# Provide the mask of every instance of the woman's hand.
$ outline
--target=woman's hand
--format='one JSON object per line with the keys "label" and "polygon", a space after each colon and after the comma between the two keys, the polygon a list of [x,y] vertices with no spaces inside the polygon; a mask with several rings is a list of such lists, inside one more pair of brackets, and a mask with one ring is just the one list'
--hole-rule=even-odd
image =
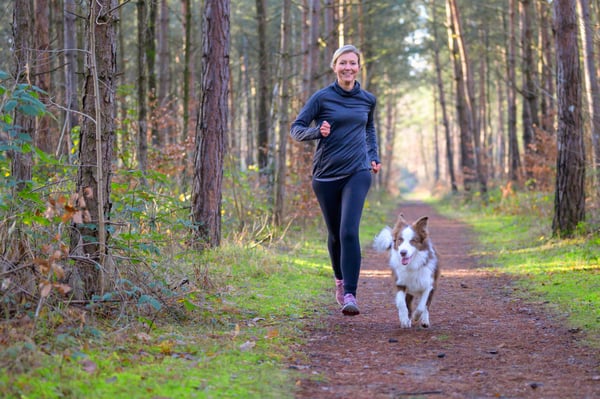
{"label": "woman's hand", "polygon": [[320,132],[323,137],[327,137],[330,133],[330,128],[331,128],[330,124],[326,121],[323,121],[323,122],[320,127]]}
{"label": "woman's hand", "polygon": [[374,161],[371,162],[372,168],[372,170],[374,174],[377,174],[381,168],[381,164]]}

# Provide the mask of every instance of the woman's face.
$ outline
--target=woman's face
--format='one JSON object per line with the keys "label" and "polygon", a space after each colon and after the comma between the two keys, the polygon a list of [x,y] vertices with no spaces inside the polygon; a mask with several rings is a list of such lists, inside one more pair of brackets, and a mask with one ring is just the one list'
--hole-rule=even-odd
{"label": "woman's face", "polygon": [[345,88],[351,88],[354,86],[354,82],[360,69],[358,58],[358,55],[352,52],[348,52],[339,56],[335,63],[334,70],[336,74],[338,83],[341,86]]}

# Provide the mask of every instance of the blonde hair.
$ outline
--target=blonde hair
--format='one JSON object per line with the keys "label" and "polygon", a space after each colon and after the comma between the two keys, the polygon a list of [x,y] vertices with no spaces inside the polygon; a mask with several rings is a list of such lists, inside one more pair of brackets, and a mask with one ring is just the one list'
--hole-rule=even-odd
{"label": "blonde hair", "polygon": [[347,53],[351,52],[356,54],[358,58],[358,65],[360,66],[361,55],[360,51],[354,46],[349,44],[341,47],[336,50],[333,55],[330,66],[333,69],[339,57],[344,54]]}

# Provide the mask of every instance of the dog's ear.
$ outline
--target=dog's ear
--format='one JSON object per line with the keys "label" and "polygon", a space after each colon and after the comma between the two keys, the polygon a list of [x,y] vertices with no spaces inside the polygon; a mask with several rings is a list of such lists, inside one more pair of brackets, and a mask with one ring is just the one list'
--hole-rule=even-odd
{"label": "dog's ear", "polygon": [[427,228],[428,226],[428,216],[424,216],[420,218],[414,223],[414,227],[417,232],[422,233],[423,233],[424,237],[428,232]]}
{"label": "dog's ear", "polygon": [[398,214],[397,223],[402,224],[408,224],[408,223],[405,218],[403,213]]}

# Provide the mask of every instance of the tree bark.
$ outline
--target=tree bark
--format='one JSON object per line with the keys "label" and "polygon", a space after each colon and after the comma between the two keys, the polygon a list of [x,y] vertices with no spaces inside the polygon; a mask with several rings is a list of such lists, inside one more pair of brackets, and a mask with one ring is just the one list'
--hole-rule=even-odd
{"label": "tree bark", "polygon": [[516,28],[515,5],[515,0],[509,0],[508,11],[509,18],[508,33],[507,77],[507,98],[508,118],[507,122],[508,136],[508,140],[509,174],[510,180],[516,183],[520,181],[521,171],[521,165],[517,134],[517,116],[516,93],[516,41],[515,32]]}
{"label": "tree bark", "polygon": [[280,226],[284,220],[285,200],[285,193],[287,169],[286,160],[288,135],[289,129],[289,105],[290,101],[289,86],[289,73],[291,70],[291,42],[290,38],[291,14],[291,0],[283,0],[282,8],[281,27],[281,39],[280,48],[281,54],[279,72],[280,95],[279,116],[279,126],[278,147],[275,171],[275,187],[273,220],[276,226]]}
{"label": "tree bark", "polygon": [[[81,223],[75,221],[71,235],[71,252],[75,258],[74,273],[71,285],[77,295],[81,283],[82,294],[88,298],[102,293],[106,287],[104,277],[105,258],[108,252],[106,222],[110,217],[111,170],[114,148],[116,104],[115,100],[116,82],[116,28],[117,16],[112,14],[118,9],[116,0],[90,0],[90,13],[88,17],[87,34],[90,50],[86,56],[86,65],[83,104],[83,113],[87,116],[83,121],[80,134],[79,153],[79,166],[76,186],[77,204],[86,216]],[[77,277],[78,272],[81,282]]]}
{"label": "tree bark", "polygon": [[[189,123],[191,82],[190,79],[191,74],[190,70],[191,56],[191,44],[192,30],[191,23],[192,19],[191,0],[182,0],[182,4],[184,25],[184,54],[183,87],[183,97],[182,101],[183,113],[183,123],[181,135],[181,143],[184,144],[188,139],[188,128]],[[187,162],[186,158],[183,162]]]}
{"label": "tree bark", "polygon": [[76,39],[76,9],[75,0],[64,0],[64,47],[65,79],[65,106],[66,110],[64,132],[61,141],[65,143],[66,149],[66,154],[71,154],[72,143],[71,134],[72,129],[79,124],[79,120],[77,111],[79,111],[78,98],[78,86]]}
{"label": "tree bark", "polygon": [[201,91],[199,118],[196,130],[196,148],[194,158],[194,171],[192,191],[192,217],[198,246],[202,248],[219,246],[221,238],[221,211],[224,141],[227,132],[228,122],[229,55],[230,37],[230,0],[215,0],[205,2],[203,17],[202,93]]}
{"label": "tree bark", "polygon": [[[30,67],[33,67],[34,73],[34,84],[46,93],[51,93],[51,76],[50,72],[52,68],[50,54],[50,13],[48,0],[35,0],[34,27],[34,39],[36,52],[35,61]],[[37,119],[36,124],[36,138],[35,143],[38,148],[46,153],[53,154],[57,152],[58,138],[57,129],[51,129],[50,118],[48,114]],[[40,94],[40,100],[47,105],[48,102],[48,94]]]}
{"label": "tree bark", "polygon": [[268,166],[269,138],[269,93],[268,80],[269,72],[267,50],[267,40],[266,31],[267,27],[266,4],[266,0],[256,0],[257,25],[258,31],[258,91],[257,95],[258,99],[257,119],[258,125],[257,137],[258,162],[258,166],[261,173],[265,173]]}
{"label": "tree bark", "polygon": [[557,172],[552,229],[554,235],[564,237],[572,236],[575,232],[579,223],[585,219],[585,157],[581,115],[581,84],[577,18],[576,9],[576,0],[555,0],[553,5],[554,9],[554,24],[557,70],[556,81],[558,104],[558,128],[557,132],[558,152],[556,168]]}
{"label": "tree bark", "polygon": [[[33,77],[30,74],[30,67],[34,61],[33,49],[34,47],[34,35],[30,21],[34,19],[34,12],[31,1],[25,0],[16,0],[14,8],[13,21],[14,56],[15,64],[15,69],[14,73],[15,79],[18,84],[32,84]],[[15,181],[15,190],[20,191],[24,189],[27,183],[32,177],[32,159],[31,152],[27,152],[17,150],[8,152],[11,160],[11,175]],[[18,130],[11,134],[11,140],[16,140],[19,146],[25,143],[18,137],[27,137],[27,140],[34,143],[36,140],[35,118],[19,112],[15,114],[13,124]]]}
{"label": "tree bark", "polygon": [[551,12],[551,5],[543,1],[538,2],[540,17],[540,23],[539,28],[540,32],[541,54],[540,56],[541,60],[541,85],[544,94],[541,98],[540,105],[540,113],[542,117],[540,124],[541,128],[546,132],[554,132],[555,112],[555,106],[554,101],[555,93],[553,51],[553,44],[550,33],[551,25],[549,21]]}
{"label": "tree bark", "polygon": [[[160,0],[160,11],[158,35],[158,50],[159,60],[157,104],[161,110],[166,111],[172,110],[171,101],[169,94],[171,86],[170,59],[171,59],[169,42],[168,38],[169,34],[169,12],[167,0]],[[158,144],[162,149],[167,143],[175,142],[172,131],[171,124],[166,124],[166,126],[158,132],[156,136]]]}
{"label": "tree bark", "polygon": [[[137,57],[137,87],[138,119],[137,151],[138,168],[143,176],[145,176],[147,169],[148,141],[147,134],[147,77],[147,61],[145,44],[147,35],[147,11],[146,0],[138,0],[137,5],[137,14],[138,48]],[[146,179],[142,176],[142,184],[146,185]]]}
{"label": "tree bark", "polygon": [[148,7],[148,14],[145,38],[143,43],[147,64],[148,96],[148,107],[150,115],[150,119],[147,123],[149,122],[151,131],[152,145],[156,146],[160,143],[159,132],[155,122],[158,117],[157,113],[158,105],[156,100],[157,96],[157,81],[155,68],[157,47],[156,38],[156,25],[158,14],[158,6],[159,0],[150,0]]}
{"label": "tree bark", "polygon": [[520,0],[522,28],[521,36],[522,56],[522,70],[523,86],[522,90],[523,100],[522,114],[523,132],[523,143],[525,155],[525,172],[528,180],[534,177],[533,172],[532,156],[535,152],[535,127],[539,127],[539,120],[537,103],[538,99],[535,75],[536,68],[534,58],[533,28],[532,23],[533,6],[531,0]]}
{"label": "tree bark", "polygon": [[442,67],[439,54],[440,50],[438,44],[437,15],[435,8],[435,3],[433,0],[431,10],[433,18],[432,19],[432,28],[434,36],[433,47],[434,45],[434,62],[435,66],[439,101],[442,117],[442,122],[444,129],[444,133],[446,152],[447,173],[450,181],[450,185],[452,193],[458,193],[458,188],[454,171],[454,157],[450,127],[447,109],[445,91],[442,73]]}
{"label": "tree bark", "polygon": [[469,98],[465,73],[467,65],[463,65],[466,61],[461,53],[459,42],[460,34],[457,27],[453,0],[447,0],[446,5],[448,24],[448,38],[450,51],[454,68],[454,76],[456,88],[456,106],[459,123],[460,133],[461,164],[463,176],[463,184],[465,191],[471,191],[477,181],[477,169],[474,146],[473,126],[473,118],[472,109],[469,104]]}
{"label": "tree bark", "polygon": [[585,65],[584,72],[587,103],[589,115],[590,134],[592,140],[593,176],[594,186],[596,189],[595,195],[600,200],[600,87],[596,73],[596,66],[594,44],[594,35],[591,24],[589,0],[578,0],[578,4],[580,12],[581,22],[579,25],[581,30],[583,58]]}

